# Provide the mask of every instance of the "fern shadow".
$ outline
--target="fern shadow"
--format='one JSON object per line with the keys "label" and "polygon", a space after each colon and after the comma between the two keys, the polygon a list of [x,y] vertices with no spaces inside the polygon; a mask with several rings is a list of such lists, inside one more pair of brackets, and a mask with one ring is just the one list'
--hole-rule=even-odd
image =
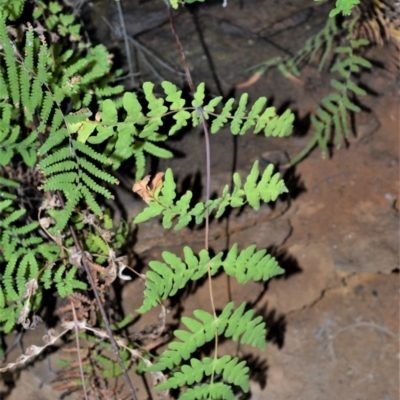
{"label": "fern shadow", "polygon": [[282,279],[287,280],[292,276],[300,273],[303,271],[298,262],[296,258],[291,255],[285,250],[281,249],[277,251],[271,248],[271,255],[272,253],[278,262],[278,263],[285,271],[285,273],[281,275],[275,277],[274,279]]}
{"label": "fern shadow", "polygon": [[285,336],[287,328],[287,323],[286,318],[284,314],[278,314],[276,309],[267,310],[269,309],[266,303],[261,309],[257,310],[256,314],[262,316],[266,324],[267,329],[267,333],[266,340],[270,343],[276,345],[278,349],[282,349],[284,346]]}
{"label": "fern shadow", "polygon": [[295,116],[293,127],[293,131],[292,136],[297,137],[305,137],[308,133],[310,131],[311,125],[310,113],[307,113],[304,117],[300,118],[297,110],[293,111],[292,111]]}
{"label": "fern shadow", "polygon": [[300,174],[296,174],[296,168],[295,166],[286,170],[283,175],[283,179],[287,188],[288,188],[288,192],[281,195],[280,198],[284,201],[288,200],[288,201],[297,199],[300,195],[307,192],[307,189],[302,178]]}
{"label": "fern shadow", "polygon": [[251,381],[255,381],[260,385],[261,389],[265,388],[267,384],[267,375],[269,367],[267,360],[260,358],[260,356],[250,353],[241,358],[246,362],[249,369],[249,376]]}
{"label": "fern shadow", "polygon": [[[192,175],[192,174],[187,175],[182,181],[180,190],[177,197],[179,198],[189,190],[192,192],[193,196],[191,201],[193,205],[201,201],[202,197],[203,189],[202,180],[202,176],[200,171],[196,171],[196,173]],[[194,227],[194,221],[193,220],[189,226]]]}

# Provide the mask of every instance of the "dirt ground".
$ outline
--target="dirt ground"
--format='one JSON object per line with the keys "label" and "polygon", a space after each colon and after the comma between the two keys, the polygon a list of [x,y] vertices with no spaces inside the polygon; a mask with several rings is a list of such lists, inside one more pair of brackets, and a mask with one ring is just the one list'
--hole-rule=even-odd
{"label": "dirt ground", "polygon": [[[267,321],[269,345],[264,353],[228,342],[223,343],[221,351],[245,358],[251,366],[251,399],[298,400],[394,400],[399,398],[399,127],[399,90],[398,71],[393,63],[395,46],[387,45],[369,50],[367,56],[376,66],[361,78],[371,94],[360,99],[365,109],[354,120],[357,135],[351,138],[348,147],[334,150],[332,158],[322,159],[319,149],[284,175],[290,190],[289,198],[278,200],[274,207],[265,204],[258,214],[246,209],[241,215],[231,213],[229,219],[211,223],[211,248],[217,252],[237,242],[241,247],[254,243],[273,252],[287,273],[265,285],[253,283],[241,286],[221,275],[213,281],[217,308],[232,300],[237,304],[243,301],[250,302]],[[221,8],[221,1],[200,5],[194,13],[183,12],[177,16],[177,27],[196,83],[205,81],[211,94],[241,95],[231,90],[250,76],[246,69],[276,55],[296,51],[307,38],[321,29],[332,5],[307,1],[229,0],[227,8]],[[233,167],[244,175],[255,159],[265,160],[273,152],[286,152],[293,158],[308,142],[311,136],[304,133],[304,123],[296,125],[295,135],[287,139],[267,138],[250,134],[236,139],[225,131],[211,137],[212,173],[212,190],[216,191],[229,181]],[[311,65],[306,67],[301,78],[304,84],[294,83],[273,69],[248,89],[251,101],[265,95],[279,111],[289,106],[296,113],[299,121],[306,121],[315,104],[329,91],[330,76]],[[151,163],[152,172],[171,167],[181,186],[194,189],[201,194],[204,187],[204,138],[200,131],[194,130],[171,141],[168,147],[177,153],[177,158]],[[145,264],[152,259],[159,259],[163,249],[181,254],[182,245],[189,245],[198,251],[203,245],[203,231],[184,230],[166,235],[156,219],[139,226],[134,250]],[[0,399],[58,399],[60,394],[52,391],[49,379],[39,388],[48,370],[47,362],[57,360],[57,352],[9,378],[16,384],[0,386]],[[154,28],[135,37],[174,66],[180,65],[168,25],[161,22]],[[208,308],[208,288],[203,284],[180,304],[180,314],[189,315],[196,308]],[[141,303],[141,286],[136,280],[124,285],[122,295],[124,313],[132,313]],[[128,191],[121,191],[119,197],[131,219],[145,205]],[[107,18],[112,19],[113,8],[107,3],[95,2],[92,10],[99,23],[107,5]],[[277,21],[288,21],[309,7],[308,18],[298,24],[294,23],[280,30]],[[98,37],[112,46],[119,44],[105,26],[97,32]],[[121,1],[127,17],[132,15],[136,2]],[[164,78],[182,81],[179,73],[161,69]],[[156,321],[157,313],[151,313],[137,323],[142,326]],[[176,310],[168,316],[170,325],[179,323],[179,314]],[[36,338],[31,334],[24,345],[34,343],[44,332],[39,332]],[[142,383],[138,383],[140,400],[147,399]],[[268,39],[260,39],[256,32],[270,32]],[[155,4],[143,1],[143,8],[150,11]],[[9,362],[20,352],[16,348],[9,357]],[[152,76],[141,62],[142,74]]]}

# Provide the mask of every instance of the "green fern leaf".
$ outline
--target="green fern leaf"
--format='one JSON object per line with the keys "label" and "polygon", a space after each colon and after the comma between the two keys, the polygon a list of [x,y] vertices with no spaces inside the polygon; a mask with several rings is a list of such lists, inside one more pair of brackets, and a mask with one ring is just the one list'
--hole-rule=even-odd
{"label": "green fern leaf", "polygon": [[260,116],[260,114],[265,105],[267,101],[268,100],[264,97],[260,97],[253,105],[248,115],[247,119],[243,125],[240,131],[239,135],[244,135],[251,127],[255,125]]}
{"label": "green fern leaf", "polygon": [[265,336],[266,334],[265,325],[260,317],[253,319],[253,310],[245,312],[245,303],[232,313],[233,307],[233,303],[228,303],[219,317],[215,318],[213,315],[201,310],[195,310],[194,314],[197,319],[183,317],[182,322],[191,332],[180,330],[175,331],[174,335],[182,341],[170,343],[167,350],[160,356],[158,362],[147,370],[150,371],[162,371],[166,369],[172,369],[175,365],[179,365],[182,360],[188,360],[193,352],[207,342],[212,340],[217,332],[227,337],[232,337],[235,341],[240,339],[241,343],[259,347],[263,351],[266,345]]}
{"label": "green fern leaf", "polygon": [[185,100],[181,98],[182,94],[182,91],[178,91],[176,86],[170,82],[164,81],[161,85],[163,88],[166,95],[167,95],[166,100],[171,103],[170,108],[170,110],[178,110],[182,109],[185,105]]}
{"label": "green fern leaf", "polygon": [[5,56],[4,58],[7,69],[8,84],[10,88],[12,101],[13,101],[14,107],[19,108],[20,104],[20,93],[19,86],[17,62],[11,42],[9,38],[5,23],[5,19],[0,18],[0,42],[2,43]]}
{"label": "green fern leaf", "polygon": [[39,168],[41,168],[47,176],[46,167],[47,167],[53,164],[72,157],[71,149],[67,146],[64,147],[54,152],[48,156],[39,163]]}
{"label": "green fern leaf", "polygon": [[217,97],[213,98],[208,104],[204,106],[205,116],[209,112],[211,113],[215,111],[215,109],[223,99],[222,95]]}
{"label": "green fern leaf", "polygon": [[142,108],[139,102],[135,93],[126,92],[123,97],[123,106],[127,113],[127,116],[125,120],[126,123],[139,124],[143,122],[144,118],[144,116],[142,112]]}
{"label": "green fern leaf", "polygon": [[113,199],[114,197],[111,192],[107,189],[101,186],[96,182],[87,174],[85,172],[81,171],[79,175],[82,180],[87,186],[89,188],[95,192],[96,192],[104,196],[105,198],[109,199]]}
{"label": "green fern leaf", "polygon": [[176,185],[173,177],[172,170],[168,167],[164,176],[164,182],[161,191],[161,193],[158,199],[163,206],[165,207],[169,207],[172,205],[174,200],[176,196]]}
{"label": "green fern leaf", "polygon": [[[78,137],[78,141],[85,143],[86,139],[90,144],[98,144],[102,143],[114,135],[114,127],[110,126],[111,127],[104,127],[100,125],[97,125],[91,121],[87,121],[82,124],[82,128],[79,130]],[[97,135],[91,135],[96,128],[97,130]]]}
{"label": "green fern leaf", "polygon": [[211,133],[215,133],[219,131],[225,123],[227,123],[228,119],[231,115],[231,111],[233,106],[234,101],[233,97],[226,102],[226,103],[222,110],[220,115],[212,122],[211,127]]}
{"label": "green fern leaf", "polygon": [[260,198],[259,194],[257,190],[257,186],[256,184],[259,176],[258,161],[258,159],[253,165],[252,169],[249,175],[247,176],[246,181],[244,186],[244,190],[246,195],[247,200],[252,208],[256,210],[258,210],[260,206]]}
{"label": "green fern leaf", "polygon": [[150,219],[160,215],[164,210],[164,207],[156,202],[150,202],[148,206],[140,213],[135,217],[133,223],[138,224],[144,222]]}
{"label": "green fern leaf", "polygon": [[136,181],[140,180],[143,176],[145,172],[145,157],[143,151],[137,151],[134,153],[136,169],[135,176],[135,181]]}
{"label": "green fern leaf", "polygon": [[187,122],[190,118],[192,114],[185,110],[181,110],[172,117],[177,121],[176,124],[171,127],[168,133],[169,136],[172,136],[175,132],[179,131],[182,127],[187,126]]}
{"label": "green fern leaf", "polygon": [[102,107],[101,120],[104,125],[116,125],[118,121],[117,111],[115,105],[113,101],[109,99],[103,100]]}
{"label": "green fern leaf", "polygon": [[62,128],[60,129],[52,132],[47,139],[44,144],[40,147],[39,152],[42,156],[48,152],[56,146],[61,144],[64,140],[64,139],[68,137],[68,132],[66,128]]}
{"label": "green fern leaf", "polygon": [[148,103],[149,113],[147,113],[147,117],[156,117],[155,121],[161,126],[162,124],[161,116],[163,116],[168,110],[168,108],[164,106],[164,100],[161,98],[157,99],[153,93],[154,84],[150,82],[145,82],[142,87],[147,101]]}
{"label": "green fern leaf", "polygon": [[105,156],[95,151],[90,147],[83,143],[79,142],[75,140],[72,140],[72,144],[75,150],[78,150],[83,153],[92,158],[104,164],[110,164],[110,160]]}
{"label": "green fern leaf", "polygon": [[205,399],[216,400],[234,400],[235,398],[234,394],[230,386],[220,382],[209,384],[204,384],[200,386],[196,386],[195,388],[191,388],[187,390],[180,396],[180,400],[201,400]]}
{"label": "green fern leaf", "polygon": [[190,365],[184,365],[181,367],[181,371],[177,372],[165,382],[157,386],[156,390],[174,389],[188,385],[192,385],[195,383],[200,383],[204,376],[210,376],[214,373],[218,375],[222,373],[223,375],[223,379],[229,383],[239,385],[244,392],[249,392],[249,379],[248,374],[249,368],[245,366],[245,361],[239,363],[237,359],[227,355],[221,358],[213,359],[206,357],[201,361],[197,359],[193,358],[190,361]]}
{"label": "green fern leaf", "polygon": [[248,97],[247,93],[243,93],[240,98],[238,107],[235,113],[230,126],[232,134],[236,135],[240,133],[242,124],[246,113],[246,108]]}
{"label": "green fern leaf", "polygon": [[26,214],[26,210],[24,209],[20,209],[15,211],[14,211],[7,217],[1,220],[0,221],[0,226],[7,227],[11,224],[16,221],[24,215]]}
{"label": "green fern leaf", "polygon": [[195,108],[199,108],[203,106],[205,95],[205,86],[204,82],[203,82],[198,85],[194,94],[194,98],[192,102],[192,106]]}
{"label": "green fern leaf", "polygon": [[116,178],[109,174],[101,170],[92,163],[85,158],[84,157],[80,157],[78,162],[80,166],[96,177],[112,184],[116,184],[118,181]]}
{"label": "green fern leaf", "polygon": [[245,313],[244,312],[246,304],[244,303],[230,315],[232,307],[232,303],[229,303],[225,308],[228,312],[224,314],[224,310],[219,318],[222,323],[227,325],[224,335],[226,337],[232,337],[233,341],[238,341],[241,335],[240,343],[245,344],[249,344],[262,350],[264,350],[266,346],[266,333],[265,324],[260,316],[252,320],[254,311],[250,310]]}
{"label": "green fern leaf", "polygon": [[156,157],[161,158],[172,158],[174,154],[170,151],[157,146],[152,143],[148,141],[146,141],[143,146],[143,150],[151,154]]}

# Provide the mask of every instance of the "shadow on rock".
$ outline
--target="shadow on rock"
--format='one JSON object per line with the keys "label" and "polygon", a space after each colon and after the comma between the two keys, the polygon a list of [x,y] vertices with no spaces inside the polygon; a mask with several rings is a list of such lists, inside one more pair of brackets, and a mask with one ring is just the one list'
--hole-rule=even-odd
{"label": "shadow on rock", "polygon": [[267,381],[268,364],[266,360],[252,354],[247,354],[241,359],[246,361],[247,365],[249,368],[249,374],[250,380],[258,383],[263,390],[266,387]]}
{"label": "shadow on rock", "polygon": [[275,277],[275,279],[289,279],[293,275],[301,273],[302,269],[299,264],[296,258],[291,255],[285,250],[281,250],[276,253],[273,249],[269,249],[269,253],[273,255],[275,253],[275,257],[280,267],[284,269],[285,273],[279,276]]}

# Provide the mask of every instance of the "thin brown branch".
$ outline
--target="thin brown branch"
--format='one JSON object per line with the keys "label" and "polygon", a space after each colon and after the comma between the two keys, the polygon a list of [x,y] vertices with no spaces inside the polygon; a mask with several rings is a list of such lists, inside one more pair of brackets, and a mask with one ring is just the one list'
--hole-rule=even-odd
{"label": "thin brown branch", "polygon": [[[133,386],[124,364],[119,353],[118,346],[113,335],[111,327],[109,322],[98,291],[92,275],[85,255],[83,253],[82,260],[82,265],[84,269],[91,287],[95,296],[101,314],[104,322],[106,331],[108,336],[111,343],[112,349],[116,356],[118,362],[120,366],[127,385],[133,400],[137,400],[136,392]],[[74,243],[75,247],[78,251],[82,252],[82,248],[79,241],[75,230],[71,224],[69,227]],[[58,194],[61,206],[64,207],[64,201],[60,192]]]}
{"label": "thin brown branch", "polygon": [[79,367],[82,382],[82,386],[84,394],[85,400],[88,400],[87,391],[84,378],[84,374],[82,362],[80,349],[79,336],[78,321],[75,309],[75,307],[72,301],[71,302],[71,303],[73,318],[75,325],[75,334],[76,338],[77,352]]}

